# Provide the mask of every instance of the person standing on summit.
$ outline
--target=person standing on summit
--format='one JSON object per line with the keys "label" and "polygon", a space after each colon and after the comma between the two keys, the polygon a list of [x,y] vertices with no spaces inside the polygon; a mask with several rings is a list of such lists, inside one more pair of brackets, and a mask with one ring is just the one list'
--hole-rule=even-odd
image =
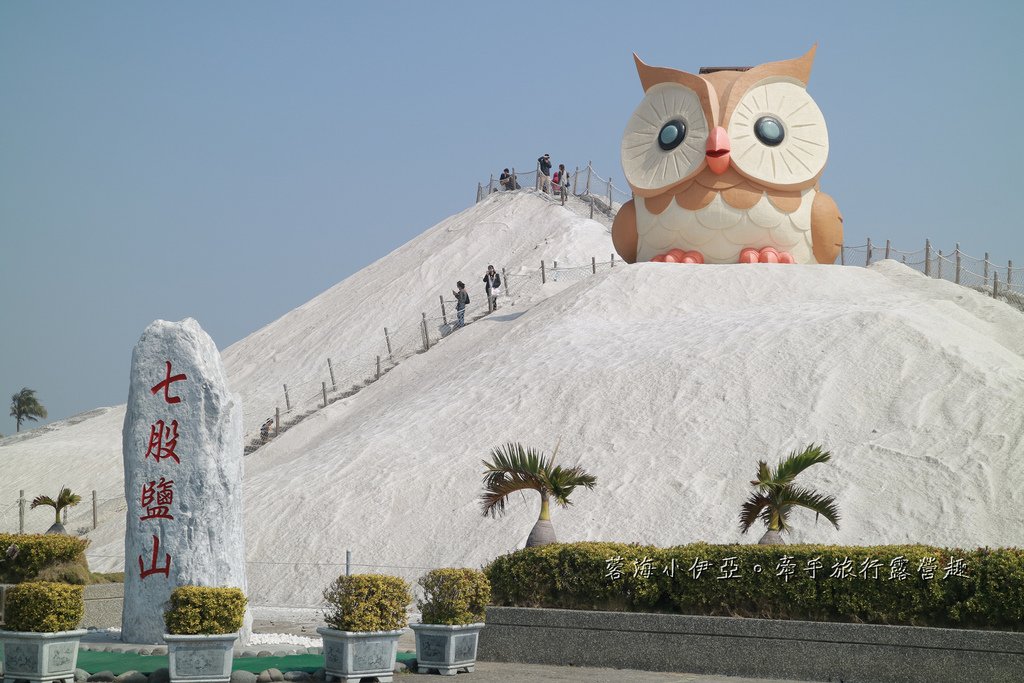
{"label": "person standing on summit", "polygon": [[497,310],[497,298],[500,293],[501,281],[500,275],[495,270],[493,265],[489,265],[486,273],[483,278],[488,299],[489,311],[493,311]]}
{"label": "person standing on summit", "polygon": [[539,174],[538,178],[540,191],[547,193],[550,189],[550,180],[549,182],[551,168],[552,166],[549,154],[545,154],[538,159],[539,169]]}

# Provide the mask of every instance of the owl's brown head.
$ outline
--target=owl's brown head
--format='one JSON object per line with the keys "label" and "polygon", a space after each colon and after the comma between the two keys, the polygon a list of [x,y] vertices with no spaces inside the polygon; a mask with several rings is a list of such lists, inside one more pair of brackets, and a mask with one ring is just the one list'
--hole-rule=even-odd
{"label": "owl's brown head", "polygon": [[796,190],[811,186],[819,179],[828,156],[828,136],[823,114],[806,90],[816,46],[800,58],[767,63],[744,70],[719,70],[698,75],[668,68],[649,66],[633,54],[645,96],[628,123],[621,145],[622,163],[627,179],[635,194],[644,198],[659,195],[705,171],[720,175],[731,169],[757,184],[783,190]]}

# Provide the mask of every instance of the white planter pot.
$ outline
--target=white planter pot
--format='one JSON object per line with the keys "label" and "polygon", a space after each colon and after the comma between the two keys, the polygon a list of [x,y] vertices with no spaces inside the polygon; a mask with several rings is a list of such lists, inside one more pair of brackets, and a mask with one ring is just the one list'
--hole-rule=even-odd
{"label": "white planter pot", "polygon": [[12,682],[16,679],[25,679],[33,682],[42,683],[65,679],[73,680],[77,660],[79,640],[88,630],[76,630],[46,633],[0,631],[0,642],[4,650],[4,680]]}
{"label": "white planter pot", "polygon": [[393,679],[393,671],[396,663],[398,640],[403,630],[363,632],[350,632],[321,627],[316,630],[323,637],[323,651],[325,662],[325,671],[330,676],[334,676],[344,682],[358,681],[365,677],[376,677],[382,683],[390,683]]}
{"label": "white planter pot", "polygon": [[450,625],[416,624],[411,625],[416,637],[417,671],[422,674],[435,669],[442,675],[455,675],[461,668],[472,673],[475,664],[479,634],[485,623],[475,623],[466,625]]}
{"label": "white planter pot", "polygon": [[163,639],[168,645],[170,682],[175,683],[227,683],[230,679],[232,668],[234,644],[238,637],[237,633],[219,635],[180,635],[164,634]]}

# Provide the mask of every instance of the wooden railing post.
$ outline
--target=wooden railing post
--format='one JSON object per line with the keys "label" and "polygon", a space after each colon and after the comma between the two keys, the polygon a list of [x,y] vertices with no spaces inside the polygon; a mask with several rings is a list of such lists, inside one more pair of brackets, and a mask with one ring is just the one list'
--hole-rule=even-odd
{"label": "wooden railing post", "polygon": [[380,380],[381,374],[381,356],[377,354],[376,359],[376,379]]}
{"label": "wooden railing post", "polygon": [[955,256],[955,284],[961,284],[961,253],[959,243],[956,243]]}
{"label": "wooden railing post", "polygon": [[426,316],[425,312],[422,312],[422,319],[421,326],[424,346],[423,347],[425,351],[429,349],[429,338],[427,325]]}
{"label": "wooden railing post", "polygon": [[275,437],[279,435],[280,431],[280,411],[279,406],[275,406]]}
{"label": "wooden railing post", "polygon": [[387,349],[389,358],[393,357],[393,353],[389,335],[388,328],[384,326],[384,331]]}
{"label": "wooden railing post", "polygon": [[592,274],[596,274],[596,257],[592,257]]}
{"label": "wooden railing post", "polygon": [[326,382],[322,382],[322,389],[323,407],[326,408],[327,404],[327,397]]}
{"label": "wooden railing post", "polygon": [[24,535],[25,529],[25,506],[26,502],[24,490],[19,490],[19,533]]}
{"label": "wooden railing post", "polygon": [[872,245],[870,237],[867,239],[866,260],[865,266],[870,266],[871,262],[872,252]]}
{"label": "wooden railing post", "polygon": [[96,490],[92,490],[92,528],[95,529],[98,527],[98,499]]}
{"label": "wooden railing post", "polygon": [[845,265],[845,247],[843,243],[841,243],[837,246],[840,246],[840,255],[841,265]]}
{"label": "wooden railing post", "polygon": [[328,364],[330,377],[332,385],[332,391],[336,391],[336,383],[332,365],[330,357],[326,360]]}
{"label": "wooden railing post", "polygon": [[614,252],[611,253],[610,263],[611,267],[614,267],[615,260],[614,256],[615,256]]}
{"label": "wooden railing post", "polygon": [[1007,279],[1006,283],[1008,287],[1012,287],[1012,278],[1013,264],[1012,260],[1009,259],[1007,269]]}
{"label": "wooden railing post", "polygon": [[996,270],[993,274],[993,290],[992,297],[997,299],[999,290],[999,284],[998,273]]}
{"label": "wooden railing post", "polygon": [[885,258],[886,260],[890,259],[891,247],[891,240],[887,239],[886,241],[885,254]]}
{"label": "wooden railing post", "polygon": [[925,255],[924,274],[929,277],[931,273],[931,251],[930,240],[926,239],[925,251]]}
{"label": "wooden railing post", "polygon": [[575,172],[573,176],[573,187],[572,191],[575,196],[577,193],[577,181],[579,173],[579,166],[575,167]]}
{"label": "wooden railing post", "polygon": [[989,254],[987,251],[984,255],[983,271],[984,275],[984,285],[987,287],[989,283]]}
{"label": "wooden railing post", "polygon": [[291,408],[287,385],[285,383],[284,386],[284,391],[286,403],[286,411],[290,411]]}
{"label": "wooden railing post", "polygon": [[443,324],[447,326],[446,310],[443,295],[439,295]]}
{"label": "wooden railing post", "polygon": [[542,284],[546,284],[545,263],[542,259],[541,264],[541,268]]}

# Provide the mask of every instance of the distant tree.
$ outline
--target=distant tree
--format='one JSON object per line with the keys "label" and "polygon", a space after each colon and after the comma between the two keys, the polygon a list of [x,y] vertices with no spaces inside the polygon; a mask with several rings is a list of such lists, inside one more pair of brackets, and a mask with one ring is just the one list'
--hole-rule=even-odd
{"label": "distant tree", "polygon": [[788,517],[791,510],[796,507],[806,508],[825,518],[838,529],[839,513],[834,497],[822,495],[810,489],[793,485],[794,478],[813,464],[828,462],[832,455],[812,443],[801,452],[793,452],[772,470],[765,461],[759,461],[757,479],[750,482],[756,489],[742,507],[740,518],[741,533],[746,533],[758,520],[762,520],[767,529],[759,544],[783,544],[781,532],[789,530]]}
{"label": "distant tree", "polygon": [[62,488],[56,500],[47,496],[38,496],[30,503],[30,508],[34,509],[39,506],[49,506],[55,508],[55,522],[46,533],[66,533],[61,522],[61,512],[64,508],[74,506],[81,502],[81,496],[73,493],[67,486]]}
{"label": "distant tree", "polygon": [[482,461],[486,468],[483,480],[484,491],[481,500],[484,515],[496,516],[503,513],[507,497],[517,491],[532,489],[540,493],[541,505],[539,517],[526,542],[527,548],[556,542],[552,524],[550,520],[549,500],[553,498],[556,504],[567,508],[570,504],[569,497],[578,485],[592,490],[597,479],[578,466],[567,468],[553,465],[557,449],[549,458],[541,452],[517,443],[508,443],[504,447],[492,449],[492,462]]}
{"label": "distant tree", "polygon": [[20,432],[21,423],[25,420],[30,420],[35,421],[39,418],[47,418],[47,410],[39,401],[35,396],[35,391],[28,388],[24,388],[12,396],[10,415],[16,419],[16,432]]}

